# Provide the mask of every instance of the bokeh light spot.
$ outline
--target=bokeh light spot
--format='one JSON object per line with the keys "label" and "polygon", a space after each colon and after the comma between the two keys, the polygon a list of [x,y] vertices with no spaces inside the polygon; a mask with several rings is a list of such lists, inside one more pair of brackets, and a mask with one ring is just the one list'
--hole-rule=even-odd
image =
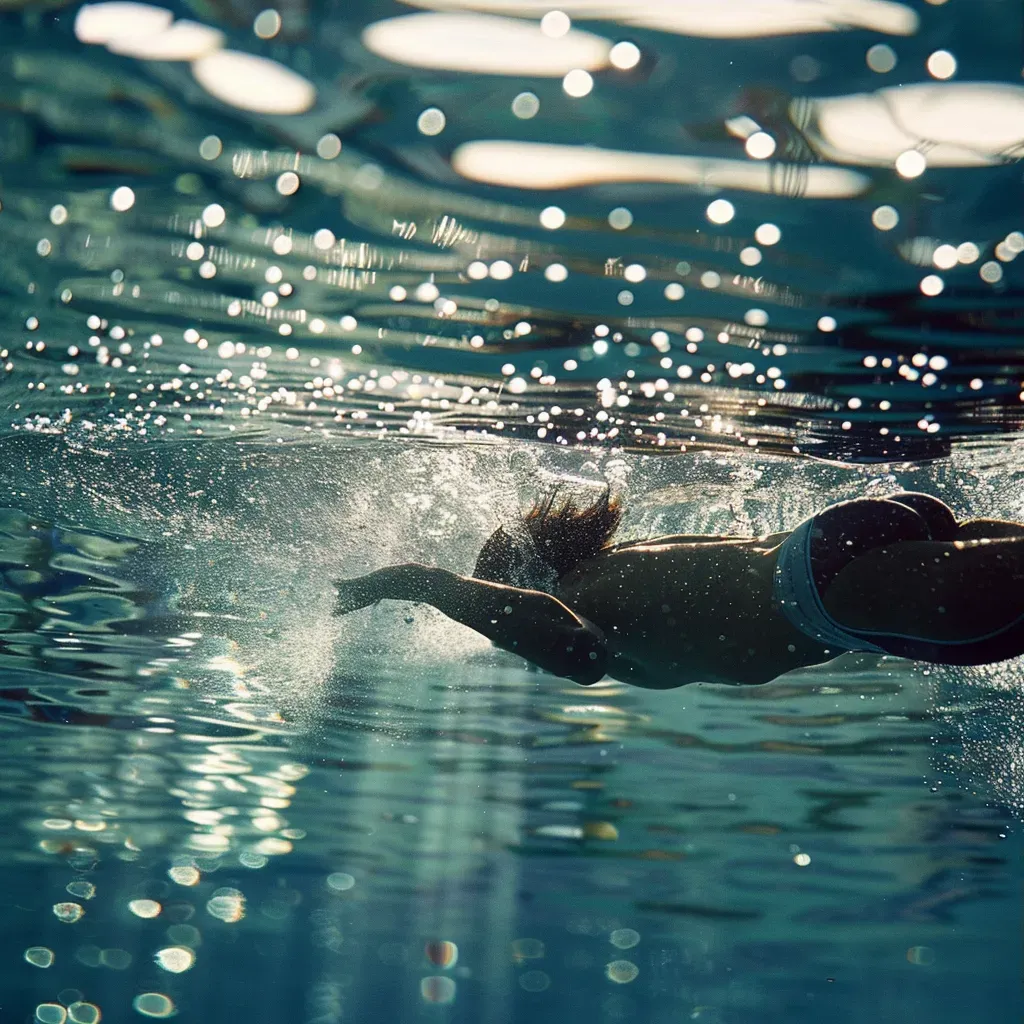
{"label": "bokeh light spot", "polygon": [[331,160],[340,155],[342,148],[342,144],[339,136],[332,132],[326,134],[319,139],[316,146],[317,155],[322,159]]}
{"label": "bokeh light spot", "polygon": [[171,973],[182,973],[188,970],[194,965],[195,955],[191,949],[183,946],[173,946],[160,949],[154,956],[155,961],[160,968]]}
{"label": "bokeh light spot", "polygon": [[725,199],[716,199],[709,204],[706,210],[706,215],[709,221],[715,224],[725,224],[732,220],[735,215],[735,208],[733,204]]}
{"label": "bokeh light spot", "polygon": [[980,276],[986,283],[995,284],[1002,280],[1003,274],[1003,268],[997,261],[986,261],[980,268],[979,272]]}
{"label": "bokeh light spot", "polygon": [[924,154],[918,150],[908,150],[899,154],[895,161],[895,168],[900,176],[908,179],[912,179],[921,176],[927,168],[927,160]]}
{"label": "bokeh light spot", "polygon": [[205,207],[202,213],[202,220],[205,226],[213,228],[223,225],[226,219],[226,213],[224,207],[219,204],[215,203]]}
{"label": "bokeh light spot", "polygon": [[53,905],[53,913],[58,919],[64,923],[74,923],[81,919],[84,914],[84,910],[78,903],[70,902],[63,902]]}
{"label": "bokeh light spot", "polygon": [[627,960],[616,960],[607,964],[605,970],[606,977],[611,981],[618,984],[626,984],[631,982],[639,975],[639,969],[635,964]]}
{"label": "bokeh light spot", "polygon": [[781,240],[782,234],[778,226],[772,223],[762,223],[755,231],[754,236],[756,241],[762,245],[769,246],[777,244]]}
{"label": "bokeh light spot", "polygon": [[518,118],[524,120],[530,119],[536,116],[540,108],[540,102],[537,96],[531,92],[521,92],[512,101],[511,108],[514,115]]}
{"label": "bokeh light spot", "polygon": [[620,41],[611,48],[609,55],[610,64],[620,70],[628,70],[636,66],[641,58],[641,51],[634,43],[627,41]]}
{"label": "bokeh light spot", "polygon": [[745,147],[746,154],[754,159],[762,160],[770,158],[776,150],[776,143],[774,138],[766,132],[753,132],[746,140]]}
{"label": "bokeh light spot", "polygon": [[949,51],[939,50],[932,53],[928,58],[926,64],[929,74],[933,77],[940,80],[947,80],[953,77],[957,70],[957,60]]}
{"label": "bokeh light spot", "polygon": [[458,959],[458,949],[455,943],[447,940],[428,941],[424,947],[424,956],[435,965],[447,969],[454,967]]}
{"label": "bokeh light spot", "polygon": [[624,207],[618,207],[610,211],[608,218],[608,222],[611,227],[616,230],[626,230],[633,224],[633,216],[630,210]]}
{"label": "bokeh light spot", "polygon": [[176,865],[168,870],[168,874],[171,879],[177,883],[184,886],[195,886],[200,880],[200,872],[194,866],[184,865]]}
{"label": "bokeh light spot", "polygon": [[276,191],[283,196],[289,196],[295,194],[299,189],[301,182],[298,174],[292,171],[287,171],[279,175],[275,184]]}
{"label": "bokeh light spot", "polygon": [[226,923],[234,923],[241,920],[245,915],[245,898],[239,890],[227,887],[215,891],[211,899],[207,901],[206,908],[210,915]]}
{"label": "bokeh light spot", "polygon": [[282,25],[281,15],[274,9],[265,9],[257,14],[253,22],[253,30],[255,35],[264,40],[273,38],[280,32]]}
{"label": "bokeh light spot", "polygon": [[445,1005],[453,1002],[456,995],[456,985],[453,979],[445,976],[430,976],[421,979],[420,990],[423,1001],[432,1004],[440,1004]]}
{"label": "bokeh light spot", "polygon": [[540,25],[541,33],[550,38],[560,38],[566,35],[571,27],[571,18],[561,10],[553,10],[548,12],[541,18]]}
{"label": "bokeh light spot", "polygon": [[100,958],[100,963],[104,966],[114,970],[125,970],[130,967],[133,959],[131,954],[126,950],[119,948],[109,948],[101,951]]}
{"label": "bokeh light spot", "polygon": [[566,220],[566,216],[563,210],[556,206],[548,206],[541,211],[539,218],[541,225],[550,230],[554,230],[563,226]]}
{"label": "bokeh light spot", "polygon": [[568,72],[563,79],[563,90],[570,96],[574,98],[583,98],[593,90],[593,77],[585,70],[577,68]]}
{"label": "bokeh light spot", "polygon": [[76,1024],[98,1024],[102,1015],[100,1009],[96,1004],[85,1001],[77,1001],[70,1004],[67,1008],[68,1020]]}
{"label": "bokeh light spot", "polygon": [[875,209],[872,213],[872,223],[878,230],[889,231],[896,227],[899,222],[899,214],[892,206],[884,205]]}
{"label": "bokeh light spot", "polygon": [[130,209],[134,205],[136,198],[134,191],[129,186],[120,186],[113,191],[110,198],[110,202],[111,208],[118,212],[124,212]]}
{"label": "bokeh light spot", "polygon": [[446,128],[446,117],[443,111],[436,107],[430,107],[422,111],[417,119],[417,130],[422,134],[428,136],[437,136]]}
{"label": "bokeh light spot", "polygon": [[162,908],[160,903],[156,901],[148,899],[136,899],[129,902],[128,906],[131,913],[138,917],[145,919],[156,918],[161,912]]}
{"label": "bokeh light spot", "polygon": [[611,932],[609,939],[612,945],[620,949],[627,949],[636,946],[640,941],[641,937],[639,932],[633,929],[627,928],[620,928]]}
{"label": "bokeh light spot", "polygon": [[161,993],[148,992],[137,995],[133,1001],[133,1008],[141,1015],[154,1018],[166,1018],[172,1016],[175,1012],[175,1005],[169,997]]}
{"label": "bokeh light spot", "polygon": [[897,66],[897,56],[894,50],[888,44],[880,43],[869,48],[866,55],[866,61],[868,66],[872,71],[882,74],[892,71]]}

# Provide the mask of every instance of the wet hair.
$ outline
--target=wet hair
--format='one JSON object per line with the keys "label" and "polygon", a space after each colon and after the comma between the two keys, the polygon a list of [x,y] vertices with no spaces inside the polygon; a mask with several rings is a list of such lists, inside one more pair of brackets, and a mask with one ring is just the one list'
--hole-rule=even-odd
{"label": "wet hair", "polygon": [[560,500],[561,487],[556,487],[521,516],[518,523],[507,530],[503,525],[491,535],[479,554],[473,574],[475,578],[514,586],[546,590],[577,566],[609,546],[622,518],[623,510],[619,499],[612,496],[608,488],[591,504],[582,504],[571,494]]}

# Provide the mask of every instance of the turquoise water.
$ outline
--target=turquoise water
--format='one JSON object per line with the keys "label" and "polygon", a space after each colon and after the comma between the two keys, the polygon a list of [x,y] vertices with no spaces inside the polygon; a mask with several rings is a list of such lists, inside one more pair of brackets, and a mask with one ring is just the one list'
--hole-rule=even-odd
{"label": "turquoise water", "polygon": [[988,1024],[1022,1018],[1022,702],[1018,661],[964,671],[859,654],[752,689],[701,685],[658,693],[607,682],[585,689],[533,670],[427,607],[391,604],[333,619],[331,581],[410,559],[468,572],[489,533],[557,481],[610,482],[625,499],[624,540],[674,532],[760,534],[789,528],[831,501],[914,488],[942,497],[960,514],[1023,519],[1021,288],[1021,8],[1002,0],[566,4],[572,24],[533,3],[253,5],[197,2],[145,9],[0,2],[0,907],[0,1019],[55,1024],[164,1018],[337,1024],[344,1021],[861,1022]]}
{"label": "turquoise water", "polygon": [[[42,438],[11,439],[3,481],[4,630],[2,831],[7,872],[4,1005],[26,1015],[40,1002],[91,1002],[112,1019],[128,1019],[137,994],[162,994],[184,1019],[239,1013],[259,1020],[494,1019],[579,1012],[606,1020],[817,1021],[823,1019],[1011,1020],[1019,1007],[1019,690],[1015,665],[962,673],[863,655],[753,689],[698,686],[657,694],[609,683],[586,689],[534,672],[428,609],[393,606],[331,620],[329,579],[402,551],[425,558],[440,545],[455,568],[471,561],[498,504],[549,475],[618,473],[632,497],[625,535],[670,521],[709,531],[733,515],[724,501],[707,500],[694,519],[689,491],[722,495],[767,529],[800,515],[778,493],[845,495],[898,481],[776,459],[757,464],[776,487],[751,478],[753,463],[711,455],[583,464],[577,457],[497,448],[199,442],[87,452]],[[987,501],[977,473],[965,462],[949,472],[946,488]],[[438,942],[455,943],[458,960],[443,970],[423,952]],[[935,471],[901,474],[898,484],[920,487]],[[54,960],[43,970],[22,956]]]}

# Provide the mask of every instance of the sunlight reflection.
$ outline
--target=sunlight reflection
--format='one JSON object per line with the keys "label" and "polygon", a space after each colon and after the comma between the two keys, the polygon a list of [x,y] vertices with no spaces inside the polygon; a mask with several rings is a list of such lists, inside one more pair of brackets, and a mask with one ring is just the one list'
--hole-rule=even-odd
{"label": "sunlight reflection", "polygon": [[145,60],[178,61],[193,61],[222,48],[225,38],[223,33],[211,27],[190,20],[179,20],[165,29],[156,33],[125,36],[117,35],[105,42],[110,52]]}
{"label": "sunlight reflection", "polygon": [[216,99],[237,108],[263,114],[300,114],[312,107],[316,99],[316,89],[310,81],[276,61],[239,51],[223,50],[208,55],[193,63],[192,70],[197,82]]}
{"label": "sunlight reflection", "polygon": [[187,19],[172,23],[172,14],[165,9],[140,3],[113,1],[82,6],[76,18],[74,31],[81,42],[106,45],[111,52],[144,60],[191,62],[194,78],[210,95],[228,105],[255,113],[275,115],[299,114],[307,111],[316,101],[316,88],[309,80],[278,61],[240,51],[222,50],[225,37],[221,31]]}
{"label": "sunlight reflection", "polygon": [[452,166],[465,177],[488,183],[513,187],[554,189],[615,182],[656,182],[724,188],[766,193],[787,192],[792,186],[789,180],[791,172],[800,171],[802,195],[809,198],[843,198],[859,195],[867,188],[868,179],[860,173],[837,167],[812,166],[804,168],[763,162],[657,154],[635,153],[591,147],[496,140],[482,140],[463,144],[453,153]]}
{"label": "sunlight reflection", "polygon": [[[916,154],[931,167],[963,167],[991,165],[1020,156],[1024,149],[1024,86],[996,83],[922,83],[870,93],[811,100],[813,144],[826,158],[867,165],[893,165],[902,156],[910,173],[899,172],[908,178],[920,173],[925,167],[903,155]],[[807,101],[795,101],[791,113],[797,123],[804,117],[800,107]],[[917,153],[921,146],[926,146],[926,154]]]}
{"label": "sunlight reflection", "polygon": [[575,69],[598,69],[608,66],[612,43],[589,32],[570,30],[554,39],[535,24],[517,19],[470,13],[421,13],[371,23],[363,32],[363,43],[372,52],[394,62],[416,67],[439,68],[467,72],[523,76],[560,77]]}
{"label": "sunlight reflection", "polygon": [[81,7],[76,16],[74,27],[76,37],[83,43],[96,44],[107,44],[121,39],[129,40],[160,33],[169,27],[173,19],[171,12],[165,9],[146,4],[113,0],[106,3],[87,4]]}
{"label": "sunlight reflection", "polygon": [[[617,0],[565,0],[558,7],[575,19],[604,20],[685,35],[725,38],[741,38],[862,28],[895,35],[911,35],[918,28],[918,16],[908,5],[890,0],[764,0],[756,4],[745,0],[647,0],[627,5]],[[551,9],[547,0],[404,0],[412,5],[439,10],[469,9],[524,16],[542,16]]]}

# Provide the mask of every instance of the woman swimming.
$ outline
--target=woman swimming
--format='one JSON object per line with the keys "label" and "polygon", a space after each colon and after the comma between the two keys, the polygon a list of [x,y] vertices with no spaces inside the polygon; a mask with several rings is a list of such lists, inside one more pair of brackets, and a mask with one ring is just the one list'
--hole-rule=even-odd
{"label": "woman swimming", "polygon": [[901,493],[885,498],[861,498],[832,505],[789,532],[759,538],[676,535],[614,545],[612,540],[622,515],[622,505],[608,493],[585,507],[570,498],[556,504],[557,492],[530,510],[512,529],[498,528],[481,550],[472,578],[421,564],[395,565],[337,584],[339,616],[385,599],[426,603],[546,671],[589,686],[607,676],[648,689],[668,689],[699,681],[737,685],[762,684],[796,668],[822,663],[850,651],[874,652],[936,663],[966,665],[996,662],[1024,654],[1024,524],[984,518],[959,522],[948,505],[923,493]]}

